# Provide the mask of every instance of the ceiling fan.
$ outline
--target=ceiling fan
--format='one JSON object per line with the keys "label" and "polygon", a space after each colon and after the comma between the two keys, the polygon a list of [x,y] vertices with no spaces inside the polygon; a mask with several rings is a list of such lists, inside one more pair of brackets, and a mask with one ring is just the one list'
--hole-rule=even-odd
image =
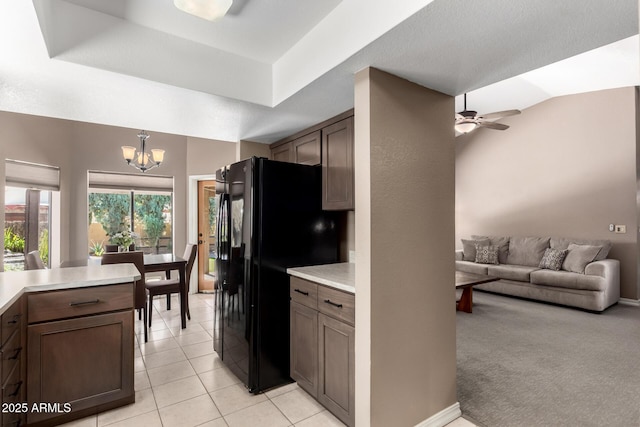
{"label": "ceiling fan", "polygon": [[476,111],[471,110],[467,110],[466,99],[467,95],[465,92],[464,97],[464,110],[456,114],[455,119],[455,130],[460,133],[465,134],[470,132],[479,127],[484,127],[496,130],[505,130],[510,127],[507,125],[492,121],[505,117],[520,114],[522,111],[515,109],[502,111],[479,115]]}

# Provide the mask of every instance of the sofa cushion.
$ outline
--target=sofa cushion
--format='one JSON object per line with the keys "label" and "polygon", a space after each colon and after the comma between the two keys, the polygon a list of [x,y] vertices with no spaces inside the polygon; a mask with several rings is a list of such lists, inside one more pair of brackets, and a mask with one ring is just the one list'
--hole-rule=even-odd
{"label": "sofa cushion", "polygon": [[538,267],[546,249],[549,248],[549,238],[535,237],[516,237],[512,236],[509,241],[509,246],[507,260],[507,264],[520,265],[527,266]]}
{"label": "sofa cushion", "polygon": [[561,267],[564,270],[583,274],[587,264],[595,260],[596,257],[602,248],[601,246],[583,245],[578,245],[571,243],[568,247],[568,252]]}
{"label": "sofa cushion", "polygon": [[613,244],[608,240],[584,239],[569,238],[559,237],[551,237],[550,242],[550,247],[554,249],[567,249],[570,243],[581,245],[601,246],[602,248],[596,256],[595,260],[602,260],[606,258]]}
{"label": "sofa cushion", "polygon": [[499,236],[489,236],[471,235],[472,239],[481,240],[485,239],[489,239],[491,245],[498,247],[498,260],[500,264],[507,264],[507,259],[509,247],[509,237]]}
{"label": "sofa cushion", "polygon": [[548,269],[557,271],[561,269],[564,260],[569,250],[562,250],[547,248],[540,262],[539,267],[543,269]]}
{"label": "sofa cushion", "polygon": [[606,280],[599,276],[589,275],[565,271],[538,270],[531,273],[530,278],[532,284],[579,290],[600,291],[604,290],[606,284]]}
{"label": "sofa cushion", "polygon": [[486,275],[488,266],[487,264],[478,264],[473,261],[469,261],[457,260],[455,263],[455,267],[457,271]]}
{"label": "sofa cushion", "polygon": [[466,239],[461,239],[463,247],[463,260],[468,261],[475,261],[476,257],[476,244],[483,246],[491,245],[489,239],[476,240],[474,239],[470,240]]}
{"label": "sofa cushion", "polygon": [[530,280],[530,274],[538,269],[538,267],[512,265],[506,264],[508,265],[488,265],[488,275],[497,277],[501,279],[529,282]]}

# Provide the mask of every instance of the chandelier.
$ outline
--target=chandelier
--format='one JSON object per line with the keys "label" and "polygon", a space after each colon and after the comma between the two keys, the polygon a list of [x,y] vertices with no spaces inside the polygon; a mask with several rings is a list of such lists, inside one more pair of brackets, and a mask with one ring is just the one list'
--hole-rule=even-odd
{"label": "chandelier", "polygon": [[174,0],[174,5],[179,9],[185,12],[210,21],[213,21],[225,15],[231,6],[233,1],[231,0]]}
{"label": "chandelier", "polygon": [[136,148],[132,146],[121,146],[124,160],[131,166],[143,172],[145,172],[159,166],[163,162],[165,150],[159,149],[151,149],[150,152],[146,151],[146,141],[150,136],[143,130],[137,135],[140,140],[140,151],[136,154]]}

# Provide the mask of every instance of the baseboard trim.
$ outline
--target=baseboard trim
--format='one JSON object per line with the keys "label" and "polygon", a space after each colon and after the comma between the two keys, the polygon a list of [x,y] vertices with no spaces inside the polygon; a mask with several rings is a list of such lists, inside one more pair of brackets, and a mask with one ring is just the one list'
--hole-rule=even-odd
{"label": "baseboard trim", "polygon": [[415,427],[441,427],[446,425],[450,423],[461,416],[460,404],[457,401],[456,403],[423,421],[417,424]]}
{"label": "baseboard trim", "polygon": [[636,306],[640,306],[640,300],[637,300],[625,298],[620,298],[619,301],[620,304],[625,305]]}

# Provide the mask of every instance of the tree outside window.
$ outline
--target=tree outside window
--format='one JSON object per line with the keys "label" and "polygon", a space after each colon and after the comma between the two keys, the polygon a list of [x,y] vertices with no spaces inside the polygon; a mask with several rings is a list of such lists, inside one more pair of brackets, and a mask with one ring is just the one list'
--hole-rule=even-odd
{"label": "tree outside window", "polygon": [[134,232],[136,249],[149,253],[172,253],[172,198],[171,194],[132,192],[94,192],[89,194],[89,248],[90,254],[97,254],[97,250],[106,244],[110,243],[110,236],[125,229]]}

